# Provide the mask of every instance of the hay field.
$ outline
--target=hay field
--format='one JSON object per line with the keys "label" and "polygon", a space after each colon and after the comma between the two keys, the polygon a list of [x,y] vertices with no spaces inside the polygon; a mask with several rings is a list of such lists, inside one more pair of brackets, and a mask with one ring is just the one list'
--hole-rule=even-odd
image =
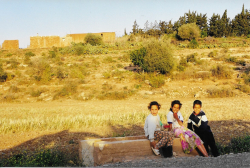
{"label": "hay field", "polygon": [[[0,131],[0,150],[13,149],[17,146],[21,147],[23,143],[35,139],[37,145],[42,143],[38,141],[44,136],[50,136],[50,144],[58,145],[58,139],[64,139],[67,144],[72,138],[77,146],[77,140],[89,138],[120,136],[139,135],[144,134],[143,127],[145,119],[149,112],[146,107],[150,101],[156,100],[162,104],[162,109],[159,111],[162,121],[166,123],[166,115],[170,106],[170,102],[174,99],[160,98],[154,94],[148,99],[138,99],[118,100],[114,101],[110,100],[95,100],[84,102],[71,101],[46,103],[8,104],[2,104],[0,108],[0,113],[1,117],[0,122],[1,126]],[[224,143],[228,142],[232,137],[242,135],[249,131],[250,121],[249,109],[250,110],[249,98],[202,98],[203,108],[207,116],[211,127],[217,141]],[[186,126],[188,118],[192,111],[192,103],[194,99],[188,98],[180,99],[183,104],[181,111],[183,115]],[[57,134],[66,130],[68,134],[63,137],[58,136]],[[42,140],[43,144],[47,144],[46,140]],[[76,138],[73,134],[77,134]]]}

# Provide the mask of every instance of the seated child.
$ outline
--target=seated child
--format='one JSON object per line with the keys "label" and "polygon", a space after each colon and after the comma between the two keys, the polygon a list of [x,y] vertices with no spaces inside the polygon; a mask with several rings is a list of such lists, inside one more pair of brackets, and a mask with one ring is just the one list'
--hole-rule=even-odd
{"label": "seated child", "polygon": [[[161,131],[161,127],[162,123],[161,124],[160,118],[158,114],[158,110],[160,110],[161,106],[158,102],[154,101],[153,101],[149,104],[148,109],[150,110],[151,114],[148,115],[145,121],[144,129],[145,131],[145,135],[150,141],[150,145],[155,155],[160,155],[159,149],[167,144],[167,146],[172,146],[173,142],[174,135],[173,132],[165,131]],[[159,140],[158,144],[157,142],[156,144],[155,140]]]}
{"label": "seated child", "polygon": [[174,100],[173,102],[172,100],[170,111],[167,115],[167,119],[169,124],[169,129],[170,131],[173,129],[175,136],[180,138],[183,151],[185,152],[183,153],[189,153],[194,149],[197,147],[202,153],[206,158],[208,155],[203,143],[199,137],[192,131],[183,126],[183,118],[179,110],[181,110],[180,109],[182,105],[179,100]]}
{"label": "seated child", "polygon": [[193,103],[193,107],[194,111],[193,112],[190,116],[188,122],[188,128],[192,130],[201,138],[204,143],[205,149],[206,147],[207,152],[209,152],[208,146],[211,148],[212,154],[215,157],[219,156],[218,150],[215,144],[215,142],[214,137],[209,125],[208,126],[208,121],[206,116],[204,112],[201,110],[202,104],[203,103],[199,100],[195,100]]}

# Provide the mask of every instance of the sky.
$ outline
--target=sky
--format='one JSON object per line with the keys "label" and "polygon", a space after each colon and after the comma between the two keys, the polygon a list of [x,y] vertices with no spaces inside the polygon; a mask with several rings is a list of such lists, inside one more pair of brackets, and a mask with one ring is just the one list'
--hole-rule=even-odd
{"label": "sky", "polygon": [[110,32],[115,32],[117,37],[123,36],[125,28],[127,33],[131,32],[135,19],[140,28],[143,28],[147,20],[151,23],[162,21],[177,21],[181,15],[182,16],[189,11],[195,11],[198,13],[206,14],[209,20],[214,13],[222,16],[225,10],[227,10],[228,17],[232,19],[241,12],[243,4],[246,9],[250,10],[250,0],[168,0],[0,0],[0,46],[6,40],[19,40],[19,48],[26,48],[30,43],[30,36],[36,36],[38,32],[38,36],[50,36],[54,35],[62,37],[68,34],[87,33]]}

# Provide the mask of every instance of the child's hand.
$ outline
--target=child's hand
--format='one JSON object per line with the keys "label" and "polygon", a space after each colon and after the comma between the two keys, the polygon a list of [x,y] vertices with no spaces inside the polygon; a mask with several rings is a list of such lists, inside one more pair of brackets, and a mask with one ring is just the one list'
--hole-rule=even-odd
{"label": "child's hand", "polygon": [[178,117],[177,113],[175,113],[173,114],[175,119],[178,119]]}

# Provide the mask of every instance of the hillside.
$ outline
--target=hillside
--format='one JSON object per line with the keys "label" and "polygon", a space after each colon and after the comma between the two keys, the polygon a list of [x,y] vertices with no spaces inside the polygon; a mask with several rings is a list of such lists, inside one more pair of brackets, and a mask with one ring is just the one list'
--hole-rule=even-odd
{"label": "hillside", "polygon": [[[87,45],[88,49],[83,52],[80,45],[76,44],[73,46],[62,48],[32,49],[6,50],[1,50],[0,54],[3,70],[7,75],[7,80],[1,82],[0,89],[1,101],[6,102],[25,102],[48,101],[70,99],[82,101],[84,100],[99,99],[101,100],[108,99],[114,100],[125,99],[149,98],[149,95],[155,95],[169,98],[194,97],[223,97],[246,96],[250,93],[250,88],[244,84],[244,72],[248,69],[250,61],[250,48],[246,39],[232,39],[225,41],[225,39],[214,39],[209,41],[205,40],[201,41],[199,49],[193,49],[183,48],[188,42],[171,41],[174,47],[173,54],[176,61],[176,67],[181,59],[193,58],[196,59],[187,63],[185,69],[180,71],[176,68],[172,74],[165,75],[149,74],[141,72],[139,73],[124,69],[132,65],[129,54],[130,51],[140,48],[143,44],[143,39],[139,38],[133,42],[127,41],[127,37],[117,38],[115,44],[105,44],[100,47]],[[230,77],[213,76],[211,68],[221,65],[226,66]],[[225,46],[241,46],[239,47],[222,47],[222,43]],[[244,85],[244,90],[239,86]],[[210,47],[213,43],[214,49]],[[208,46],[204,49],[202,46]]]}

